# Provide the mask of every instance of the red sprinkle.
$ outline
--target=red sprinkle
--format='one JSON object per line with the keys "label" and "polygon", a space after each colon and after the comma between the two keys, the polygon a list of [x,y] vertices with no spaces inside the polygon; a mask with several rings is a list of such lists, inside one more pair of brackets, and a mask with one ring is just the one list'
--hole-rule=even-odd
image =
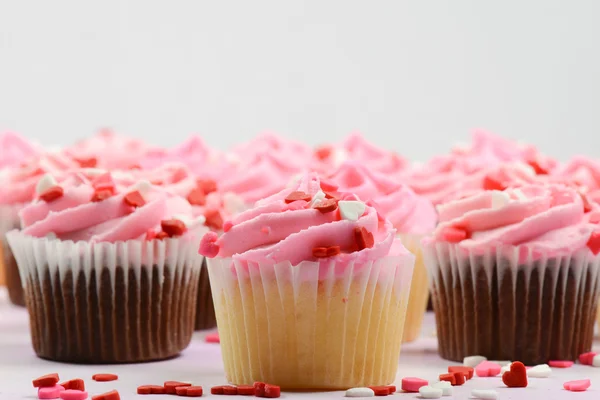
{"label": "red sprinkle", "polygon": [[112,374],[102,373],[104,374],[94,374],[92,377],[93,380],[100,382],[106,382],[111,381],[118,380],[118,375]]}
{"label": "red sprinkle", "polygon": [[464,376],[465,375],[467,380],[468,380],[472,379],[474,372],[474,368],[466,366],[449,366],[448,368],[448,372],[451,373],[461,372]]}
{"label": "red sprinkle", "polygon": [[118,391],[116,390],[112,390],[112,391],[98,395],[92,397],[92,400],[120,400],[120,396]]}
{"label": "red sprinkle", "polygon": [[511,364],[510,371],[506,371],[502,376],[502,380],[504,384],[508,387],[512,388],[517,387],[527,387],[528,385],[527,375],[526,368],[523,363],[516,361]]}
{"label": "red sprinkle", "polygon": [[318,159],[322,161],[328,159],[332,152],[332,148],[328,146],[321,146],[315,150],[315,155]]}
{"label": "red sprinkle", "polygon": [[108,188],[104,188],[106,189],[96,189],[91,200],[93,202],[99,202],[107,199],[113,196],[114,192],[114,189]]}
{"label": "red sprinkle", "polygon": [[58,382],[59,381],[59,377],[57,373],[51,373],[53,374],[48,374],[35,379],[32,381],[33,385],[33,387],[37,388],[44,387],[51,387],[55,386]]}
{"label": "red sprinkle", "polygon": [[389,393],[390,394],[394,394],[397,390],[396,386],[394,385],[389,385],[387,386]]}
{"label": "red sprinkle", "polygon": [[458,386],[462,385],[465,383],[466,379],[466,377],[464,373],[462,372],[455,372],[453,373],[455,380],[455,385]]}
{"label": "red sprinkle", "polygon": [[586,245],[591,250],[594,255],[597,255],[600,251],[600,232],[593,232],[590,237]]}
{"label": "red sprinkle", "polygon": [[188,202],[192,205],[201,206],[205,205],[206,203],[206,197],[203,189],[199,187],[197,187],[190,192],[187,197]]}
{"label": "red sprinkle", "polygon": [[593,358],[598,354],[595,352],[588,352],[580,355],[578,359],[581,364],[591,366],[593,362]]}
{"label": "red sprinkle", "polygon": [[165,394],[166,390],[164,386],[154,385],[142,385],[144,386],[139,386],[137,389],[137,393],[140,394]]}
{"label": "red sprinkle", "polygon": [[223,386],[223,394],[226,395],[236,395],[238,394],[237,387],[233,386]]}
{"label": "red sprinkle", "polygon": [[164,384],[165,393],[168,394],[176,394],[176,388],[181,387],[188,387],[193,386],[189,383],[182,382],[176,381],[166,381]]}
{"label": "red sprinkle", "polygon": [[498,190],[502,191],[502,190],[506,189],[506,186],[499,181],[489,176],[485,176],[483,183],[483,186],[484,190]]}
{"label": "red sprinkle", "polygon": [[176,395],[181,396],[186,396],[187,394],[188,387],[184,386],[179,386],[181,387],[176,387],[175,390]]}
{"label": "red sprinkle", "polygon": [[206,180],[198,179],[197,182],[197,186],[201,188],[203,190],[204,194],[208,194],[217,191],[217,185],[215,181],[213,180]]}
{"label": "red sprinkle", "polygon": [[64,192],[63,188],[59,186],[54,186],[48,189],[39,196],[40,198],[41,199],[47,202],[51,202],[63,196]]}
{"label": "red sprinkle", "polygon": [[573,366],[574,362],[569,360],[552,360],[548,362],[548,363],[550,367],[559,368],[568,368],[572,366]]}
{"label": "red sprinkle", "polygon": [[179,236],[186,232],[187,228],[185,224],[181,221],[177,219],[172,219],[168,220],[162,220],[161,225],[162,231],[166,233],[170,237]]}
{"label": "red sprinkle", "polygon": [[537,175],[547,175],[549,171],[541,165],[540,164],[538,161],[539,160],[531,160],[526,162],[534,169],[534,170]]}
{"label": "red sprinkle", "polygon": [[135,208],[140,207],[146,204],[146,203],[143,197],[139,191],[133,191],[124,196],[124,202],[130,206],[135,207]]}
{"label": "red sprinkle", "polygon": [[205,219],[205,225],[216,230],[219,230],[223,228],[223,223],[224,225],[223,219],[219,211],[214,209],[212,210],[206,210],[204,214]]}
{"label": "red sprinkle", "polygon": [[187,397],[201,397],[203,394],[203,390],[202,386],[189,386],[191,387],[187,387],[186,394]]}
{"label": "red sprinkle", "polygon": [[253,386],[238,386],[237,389],[237,393],[238,395],[249,396],[254,396],[255,394],[255,390]]}
{"label": "red sprinkle", "polygon": [[301,200],[306,201],[311,201],[312,197],[308,194],[302,191],[295,191],[291,193],[285,198],[285,203],[290,203]]}
{"label": "red sprinkle", "polygon": [[450,226],[448,226],[443,229],[442,234],[442,239],[450,243],[457,243],[469,238],[469,233],[465,228]]}
{"label": "red sprinkle", "polygon": [[265,393],[264,397],[269,398],[279,398],[280,396],[280,387],[275,385],[265,384]]}
{"label": "red sprinkle", "polygon": [[162,240],[169,237],[169,236],[166,232],[162,231],[157,233],[156,234],[154,238],[158,240]]}
{"label": "red sprinkle", "polygon": [[225,221],[223,225],[223,230],[224,232],[228,232],[233,226],[233,223],[230,221]]}
{"label": "red sprinkle", "polygon": [[330,246],[326,247],[317,247],[313,248],[313,256],[317,258],[322,258],[331,257],[340,254],[341,252],[340,246]]}
{"label": "red sprinkle", "polygon": [[224,391],[223,390],[224,387],[222,386],[216,386],[211,388],[211,394],[214,395],[222,395]]}
{"label": "red sprinkle", "polygon": [[265,397],[265,394],[266,384],[262,382],[255,382],[253,386],[254,386],[255,392],[255,396],[258,397]]}
{"label": "red sprinkle", "polygon": [[205,339],[207,343],[220,343],[220,338],[218,333],[210,333],[212,334],[207,334]]}
{"label": "red sprinkle", "polygon": [[84,391],[85,389],[85,383],[82,379],[76,378],[78,379],[74,379],[58,384],[63,387],[64,387],[65,390],[77,390]]}
{"label": "red sprinkle", "polygon": [[374,391],[375,396],[387,396],[390,394],[390,390],[389,389],[387,386],[369,386],[370,389]]}
{"label": "red sprinkle", "polygon": [[354,230],[355,241],[359,251],[368,248],[372,248],[374,245],[374,237],[372,233],[368,231],[365,227],[355,227]]}
{"label": "red sprinkle", "polygon": [[97,160],[94,156],[89,158],[84,158],[82,159],[78,158],[74,158],[75,161],[83,168],[95,168],[97,165]]}
{"label": "red sprinkle", "polygon": [[454,374],[453,373],[449,373],[447,374],[443,374],[439,375],[439,380],[441,381],[445,381],[450,382],[452,386],[455,386],[456,384],[456,379]]}
{"label": "red sprinkle", "polygon": [[322,213],[328,213],[336,210],[338,206],[337,200],[332,198],[333,199],[327,199],[323,200],[314,207],[316,209]]}

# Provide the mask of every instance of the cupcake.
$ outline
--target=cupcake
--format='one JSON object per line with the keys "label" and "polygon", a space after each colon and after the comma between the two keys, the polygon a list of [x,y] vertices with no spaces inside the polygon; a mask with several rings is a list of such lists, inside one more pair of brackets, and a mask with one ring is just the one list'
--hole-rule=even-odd
{"label": "cupcake", "polygon": [[240,214],[225,224],[223,236],[210,232],[204,236],[200,245],[200,253],[209,257],[208,264],[227,380],[236,385],[251,384],[256,381],[264,381],[289,389],[345,389],[350,387],[389,384],[395,380],[414,257],[401,244],[391,223],[379,217],[375,209],[350,195],[343,195],[341,200],[327,198],[316,175],[307,175],[294,186],[257,203],[255,207]]}
{"label": "cupcake", "polygon": [[440,355],[447,360],[460,361],[465,357],[476,354],[492,359],[519,360],[528,365],[535,365],[554,360],[576,360],[578,355],[591,349],[594,323],[600,287],[600,227],[590,222],[589,213],[585,213],[582,199],[575,189],[561,185],[527,185],[502,191],[488,191],[439,206],[439,224],[433,236],[423,240],[425,261],[430,277],[436,320]]}
{"label": "cupcake", "polygon": [[326,178],[326,183],[329,193],[343,192],[356,194],[360,199],[369,203],[380,213],[389,220],[398,233],[403,245],[416,256],[416,260],[412,280],[403,338],[405,342],[413,341],[419,336],[429,293],[427,275],[422,256],[421,241],[424,235],[432,233],[436,225],[437,219],[437,213],[431,202],[426,198],[415,194],[409,187],[389,178],[383,174],[373,171],[356,161],[346,161],[333,173]]}
{"label": "cupcake", "polygon": [[100,174],[78,171],[57,182],[50,174],[46,175],[38,182],[38,198],[20,211],[23,230],[8,232],[7,237],[16,259],[25,288],[26,301],[29,312],[33,348],[39,357],[57,361],[83,363],[115,363],[157,360],[175,356],[189,344],[194,328],[198,282],[202,261],[196,250],[200,235],[204,233],[203,220],[193,218],[190,204],[185,199],[170,194],[144,181],[129,188],[114,180],[110,173]]}
{"label": "cupcake", "polygon": [[5,239],[5,235],[9,230],[21,228],[18,213],[23,207],[34,199],[36,186],[40,178],[46,173],[60,174],[67,170],[78,166],[78,164],[68,157],[58,152],[46,152],[37,154],[22,164],[4,169],[0,172],[0,224],[2,243],[3,262],[7,288],[10,300],[15,305],[24,306],[25,302],[23,290],[17,266],[12,252]]}
{"label": "cupcake", "polygon": [[582,156],[575,156],[566,163],[555,170],[552,174],[553,179],[572,184],[580,188],[587,198],[595,203],[600,204],[600,160],[597,160]]}

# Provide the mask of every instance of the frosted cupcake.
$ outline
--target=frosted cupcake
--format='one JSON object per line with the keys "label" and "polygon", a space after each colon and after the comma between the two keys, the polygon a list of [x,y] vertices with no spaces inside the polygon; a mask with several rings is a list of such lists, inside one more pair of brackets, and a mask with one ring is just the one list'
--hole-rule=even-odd
{"label": "frosted cupcake", "polygon": [[265,381],[285,388],[306,389],[343,389],[356,386],[385,385],[395,380],[414,257],[400,243],[390,222],[379,217],[375,209],[359,201],[353,196],[344,196],[345,200],[327,199],[316,176],[307,174],[296,186],[257,203],[256,207],[240,214],[225,224],[225,233],[220,237],[213,233],[206,234],[201,241],[200,252],[210,258],[208,264],[227,379],[234,384],[251,384],[256,381]]}
{"label": "frosted cupcake", "polygon": [[549,360],[575,360],[578,355],[591,349],[594,321],[600,287],[600,227],[590,222],[589,215],[585,213],[582,199],[576,190],[562,185],[531,185],[503,191],[488,191],[438,207],[440,222],[433,237],[423,240],[425,261],[431,278],[440,354],[445,359],[460,361],[466,356],[477,354],[492,359],[519,360],[528,365],[544,364]]}
{"label": "frosted cupcake", "polygon": [[578,187],[586,196],[590,200],[600,205],[600,160],[593,159],[581,156],[577,156],[572,158],[566,163],[555,170],[552,175],[553,179],[572,184]]}
{"label": "frosted cupcake", "polygon": [[34,199],[37,181],[46,173],[60,174],[69,169],[78,167],[77,163],[63,154],[57,152],[33,153],[31,158],[19,165],[3,169],[0,173],[0,232],[2,243],[3,263],[9,297],[12,303],[16,305],[25,306],[25,300],[16,262],[10,249],[5,240],[5,235],[9,230],[21,228],[18,213],[23,207]]}
{"label": "frosted cupcake", "polygon": [[376,208],[383,216],[389,220],[397,231],[404,246],[416,256],[415,266],[412,281],[403,338],[405,342],[413,341],[419,336],[429,293],[427,275],[422,256],[421,243],[423,236],[430,233],[434,230],[437,220],[437,213],[432,204],[427,198],[416,195],[408,186],[400,184],[384,175],[371,170],[356,161],[346,161],[332,174],[325,179],[329,194],[338,192],[353,193]]}
{"label": "frosted cupcake", "polygon": [[201,220],[193,220],[190,204],[183,198],[171,195],[145,182],[124,189],[107,173],[91,178],[86,173],[78,172],[59,182],[50,175],[43,176],[38,185],[38,198],[20,211],[24,230],[8,232],[7,237],[18,264],[25,289],[34,350],[39,357],[57,361],[87,363],[111,363],[157,360],[175,356],[189,344],[194,329],[196,296],[202,257],[196,251],[200,234],[205,233]]}

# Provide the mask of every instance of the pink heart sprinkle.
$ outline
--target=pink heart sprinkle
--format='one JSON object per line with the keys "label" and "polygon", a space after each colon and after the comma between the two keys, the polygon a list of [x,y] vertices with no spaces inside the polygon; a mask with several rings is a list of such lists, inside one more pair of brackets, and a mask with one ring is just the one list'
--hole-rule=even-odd
{"label": "pink heart sprinkle", "polygon": [[548,363],[550,367],[559,368],[568,368],[574,365],[574,363],[573,361],[565,360],[552,360],[548,362]]}
{"label": "pink heart sprinkle", "polygon": [[501,371],[501,367],[499,364],[488,361],[484,361],[479,364],[475,367],[475,372],[478,377],[493,377],[499,375]]}
{"label": "pink heart sprinkle", "polygon": [[38,398],[41,399],[58,399],[61,392],[65,390],[63,386],[57,385],[56,385],[52,387],[42,387],[38,389]]}
{"label": "pink heart sprinkle", "polygon": [[586,380],[580,380],[565,382],[563,385],[564,389],[571,391],[584,391],[588,389],[591,385],[591,383],[589,379],[584,379]]}
{"label": "pink heart sprinkle", "polygon": [[207,343],[220,343],[220,338],[218,333],[210,333],[212,334],[207,334],[205,339]]}
{"label": "pink heart sprinkle", "polygon": [[419,389],[424,386],[426,386],[430,383],[428,381],[423,379],[411,377],[407,377],[402,379],[401,387],[403,391],[410,392],[419,392]]}

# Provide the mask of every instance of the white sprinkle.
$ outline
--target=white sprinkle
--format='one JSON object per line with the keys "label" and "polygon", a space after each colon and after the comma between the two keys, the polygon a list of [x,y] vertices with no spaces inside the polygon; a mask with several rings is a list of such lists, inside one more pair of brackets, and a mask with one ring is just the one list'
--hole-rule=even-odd
{"label": "white sprinkle", "polygon": [[36,186],[36,191],[37,195],[40,195],[48,190],[53,187],[57,185],[57,181],[56,180],[51,174],[47,173],[39,180]]}
{"label": "white sprinkle", "polygon": [[600,354],[596,355],[595,355],[592,360],[592,366],[595,367],[600,367]]}
{"label": "white sprinkle", "polygon": [[507,205],[510,201],[510,197],[507,193],[499,191],[492,191],[492,209],[499,209]]}
{"label": "white sprinkle", "polygon": [[494,390],[474,389],[471,392],[471,396],[475,398],[482,399],[484,399],[495,400],[499,398],[499,396],[498,392]]}
{"label": "white sprinkle", "polygon": [[501,374],[505,374],[503,373],[510,371],[511,367],[510,363],[509,365],[505,365],[501,367]]}
{"label": "white sprinkle", "polygon": [[516,188],[512,190],[512,192],[513,196],[518,200],[527,200],[527,197],[520,189]]}
{"label": "white sprinkle", "polygon": [[325,193],[321,190],[319,190],[313,197],[311,201],[310,206],[313,208],[323,200],[327,197],[326,196]]}
{"label": "white sprinkle", "polygon": [[497,364],[501,366],[504,366],[509,365],[509,367],[512,363],[512,361],[503,360],[501,361],[490,361]]}
{"label": "white sprinkle", "polygon": [[342,219],[353,221],[357,221],[363,214],[366,208],[365,202],[357,201],[339,201],[338,206]]}
{"label": "white sprinkle", "polygon": [[148,201],[147,197],[150,193],[152,190],[152,184],[147,180],[140,180],[140,181],[136,183],[133,187],[134,192],[135,191],[137,190],[144,199],[144,200]]}
{"label": "white sprinkle", "polygon": [[357,388],[352,388],[347,390],[345,396],[346,397],[374,397],[374,391],[371,389],[367,387],[359,387]]}
{"label": "white sprinkle", "polygon": [[439,381],[429,385],[431,386],[431,387],[442,390],[442,395],[445,396],[451,396],[453,393],[453,389],[451,383],[447,381]]}
{"label": "white sprinkle", "polygon": [[85,168],[85,175],[91,178],[97,177],[106,173],[108,171],[104,169],[94,168]]}
{"label": "white sprinkle", "polygon": [[184,223],[188,228],[192,226],[194,224],[195,220],[191,217],[187,215],[183,214],[176,214],[172,216],[172,219],[175,219],[180,221]]}
{"label": "white sprinkle", "polygon": [[541,364],[533,367],[527,370],[527,376],[537,378],[548,378],[551,374],[552,371],[548,364]]}
{"label": "white sprinkle", "polygon": [[296,174],[289,180],[287,185],[286,186],[287,188],[291,188],[295,187],[299,184],[302,179],[303,175],[301,174]]}
{"label": "white sprinkle", "polygon": [[443,394],[443,389],[437,388],[430,386],[423,386],[419,388],[419,394],[420,394],[422,398],[430,399],[434,399],[441,398]]}
{"label": "white sprinkle", "polygon": [[223,194],[223,207],[227,214],[235,214],[239,213],[243,211],[245,207],[244,202],[239,196],[232,192],[228,192]]}
{"label": "white sprinkle", "polygon": [[476,355],[472,356],[464,357],[463,361],[463,365],[474,368],[482,362],[487,360],[487,358],[482,356]]}

